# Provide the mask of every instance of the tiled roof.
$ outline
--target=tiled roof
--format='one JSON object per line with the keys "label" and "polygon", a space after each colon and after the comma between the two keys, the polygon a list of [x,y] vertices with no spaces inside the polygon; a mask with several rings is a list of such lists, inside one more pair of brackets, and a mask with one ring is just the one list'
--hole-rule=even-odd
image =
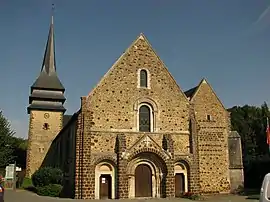
{"label": "tiled roof", "polygon": [[192,97],[196,91],[198,87],[197,85],[196,87],[194,87],[184,92],[185,94],[188,98],[192,98]]}

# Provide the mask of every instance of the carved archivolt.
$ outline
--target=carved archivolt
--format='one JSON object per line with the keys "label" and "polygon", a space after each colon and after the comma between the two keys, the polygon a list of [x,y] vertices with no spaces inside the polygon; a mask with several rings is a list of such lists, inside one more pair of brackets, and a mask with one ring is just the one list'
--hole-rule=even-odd
{"label": "carved archivolt", "polygon": [[138,111],[139,110],[139,106],[143,103],[147,103],[150,104],[153,109],[153,110],[156,114],[158,111],[158,106],[156,102],[152,99],[147,97],[142,97],[138,99],[137,99],[134,104],[134,111]]}
{"label": "carved archivolt", "polygon": [[180,157],[175,157],[174,161],[175,165],[178,164],[182,164],[189,170],[192,165],[192,160],[194,160],[189,158],[191,157],[187,156],[178,156]]}
{"label": "carved archivolt", "polygon": [[92,162],[95,166],[102,162],[108,162],[108,163],[113,165],[113,166],[117,165],[117,163],[116,156],[114,155],[106,155],[104,156],[94,156],[94,158],[92,158]]}

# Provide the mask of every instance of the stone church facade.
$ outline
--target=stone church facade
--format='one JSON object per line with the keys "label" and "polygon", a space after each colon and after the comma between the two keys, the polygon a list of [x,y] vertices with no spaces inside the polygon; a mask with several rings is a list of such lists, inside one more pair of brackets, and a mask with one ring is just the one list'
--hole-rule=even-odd
{"label": "stone church facade", "polygon": [[92,91],[86,96],[81,97],[81,107],[73,116],[64,115],[65,90],[57,75],[55,61],[53,23],[52,21],[40,75],[32,86],[28,110],[30,116],[27,161],[27,174],[29,178],[40,166],[51,166],[61,168],[64,173],[63,196],[72,198],[91,199],[114,198],[159,197],[177,197],[186,192],[201,193],[227,193],[243,183],[243,170],[240,138],[236,131],[231,131],[230,120],[230,115],[217,96],[209,83],[204,79],[195,87],[187,91],[182,91],[144,35],[140,34],[109,70]]}

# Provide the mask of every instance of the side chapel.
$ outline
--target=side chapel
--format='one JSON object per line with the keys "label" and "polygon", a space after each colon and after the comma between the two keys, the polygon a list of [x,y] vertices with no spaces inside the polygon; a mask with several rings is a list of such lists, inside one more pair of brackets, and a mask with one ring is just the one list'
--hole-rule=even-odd
{"label": "side chapel", "polygon": [[236,131],[231,131],[230,120],[230,115],[205,78],[198,85],[190,90],[182,91],[162,61],[143,34],[139,35],[114,64],[91,92],[86,96],[81,97],[81,105],[79,110],[72,115],[64,115],[66,110],[64,106],[65,98],[64,94],[65,90],[57,74],[54,46],[54,25],[52,20],[41,70],[39,76],[31,87],[27,111],[29,115],[29,127],[26,176],[30,177],[40,166],[51,166],[60,168],[64,171],[63,196],[72,198],[85,199],[152,197],[179,197],[183,192],[204,193],[227,193],[236,188],[243,183],[243,165],[242,161],[240,137]]}

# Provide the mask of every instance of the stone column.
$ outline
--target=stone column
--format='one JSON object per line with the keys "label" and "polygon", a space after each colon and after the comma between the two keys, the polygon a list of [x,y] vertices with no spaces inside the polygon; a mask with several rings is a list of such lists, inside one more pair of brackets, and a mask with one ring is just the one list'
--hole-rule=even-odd
{"label": "stone column", "polygon": [[[83,114],[81,111],[80,114],[79,113],[77,123],[76,138],[75,142],[76,144],[76,154],[75,160],[76,158],[75,166],[76,164],[75,171],[75,199],[81,199],[82,197],[82,144],[83,126],[83,117],[82,119]],[[81,106],[84,102],[84,100],[82,97],[81,100]]]}
{"label": "stone column", "polygon": [[189,146],[193,147],[191,149],[193,156],[193,161],[191,166],[190,164],[189,173],[189,177],[188,181],[189,185],[189,191],[193,193],[199,193],[200,191],[200,185],[199,180],[200,182],[199,167],[199,158],[198,138],[199,126],[196,120],[195,115],[194,107],[195,106],[191,105],[190,110],[190,125],[191,145]]}
{"label": "stone column", "polygon": [[173,159],[169,159],[166,164],[167,165],[167,169],[166,184],[166,198],[170,198],[175,197],[175,187],[174,170],[174,164]]}
{"label": "stone column", "polygon": [[170,197],[175,197],[175,185],[174,168],[174,145],[173,140],[171,136],[171,134],[165,134],[163,137],[163,149],[170,153],[171,157],[171,158],[166,161],[167,172],[166,181],[166,188],[165,193],[166,197],[172,198]]}
{"label": "stone column", "polygon": [[127,161],[126,156],[124,152],[126,151],[126,142],[125,135],[123,134],[119,134],[117,137],[117,169],[117,192],[116,196],[119,200],[120,199],[128,198],[128,179],[126,171],[128,161],[127,163]]}
{"label": "stone column", "polygon": [[76,156],[78,163],[76,163],[76,177],[76,191],[75,198],[84,199],[94,199],[95,197],[95,169],[91,160],[91,126],[92,122],[93,114],[86,106],[86,97],[82,97],[81,100],[81,111],[78,130],[79,130],[79,134],[76,134],[80,136],[77,140],[79,140],[80,141],[76,143]]}
{"label": "stone column", "polygon": [[235,191],[239,186],[243,186],[244,184],[244,176],[243,165],[242,156],[241,137],[237,131],[231,131],[229,134],[228,140],[229,148],[229,163],[230,181],[231,191]]}
{"label": "stone column", "polygon": [[84,128],[85,128],[83,136],[83,190],[84,188],[83,195],[83,199],[95,199],[95,166],[91,154],[91,131],[93,116],[93,112],[88,110],[84,117]]}

